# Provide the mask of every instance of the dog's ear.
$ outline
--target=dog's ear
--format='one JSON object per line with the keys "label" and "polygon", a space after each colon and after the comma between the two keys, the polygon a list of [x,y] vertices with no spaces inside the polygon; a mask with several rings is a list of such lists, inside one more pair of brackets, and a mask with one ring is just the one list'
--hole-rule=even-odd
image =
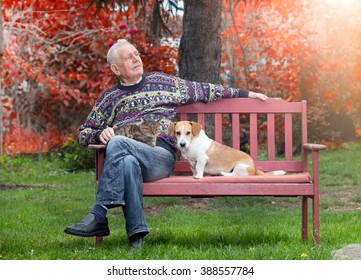
{"label": "dog's ear", "polygon": [[168,132],[170,136],[175,136],[175,129],[176,123],[171,123],[168,127]]}
{"label": "dog's ear", "polygon": [[190,123],[192,127],[192,131],[193,135],[197,136],[200,132],[202,130],[202,126],[199,123],[195,122],[190,122]]}

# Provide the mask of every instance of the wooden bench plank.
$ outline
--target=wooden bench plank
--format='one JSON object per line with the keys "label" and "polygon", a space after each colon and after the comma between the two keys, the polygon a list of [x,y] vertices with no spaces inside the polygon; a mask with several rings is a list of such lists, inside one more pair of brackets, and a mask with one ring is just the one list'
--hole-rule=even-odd
{"label": "wooden bench plank", "polygon": [[292,122],[292,114],[290,113],[286,113],[285,116],[285,158],[286,160],[291,161],[293,157],[293,136],[292,132],[293,127]]}
{"label": "wooden bench plank", "polygon": [[[265,172],[276,170],[284,170],[288,172],[304,172],[303,169],[303,162],[301,161],[264,161],[258,160],[260,161],[255,161],[256,167]],[[189,166],[189,163],[185,161],[177,161],[175,167],[175,172],[191,172],[191,170]]]}
{"label": "wooden bench plank", "polygon": [[273,113],[268,113],[267,116],[267,148],[268,160],[273,161],[275,160],[275,114]]}
{"label": "wooden bench plank", "polygon": [[237,113],[233,113],[232,116],[232,147],[238,150],[240,150],[240,115]]}
{"label": "wooden bench plank", "polygon": [[218,113],[217,112],[214,116],[214,140],[220,143],[223,143],[222,134],[222,114]]}
{"label": "wooden bench plank", "polygon": [[177,183],[153,183],[144,183],[143,190],[143,195],[146,196],[306,196],[313,195],[314,193],[312,184],[308,183],[289,184],[275,183],[271,184],[263,183],[235,184],[229,183],[209,183],[205,184],[201,182],[191,184]]}
{"label": "wooden bench plank", "polygon": [[277,99],[269,99],[265,102],[257,99],[245,98],[234,98],[232,99],[222,99],[217,101],[206,103],[193,103],[178,107],[178,111],[182,113],[238,113],[301,113],[303,109],[301,108],[303,107],[302,102],[288,102],[283,100]]}
{"label": "wooden bench plank", "polygon": [[251,113],[250,116],[250,156],[255,160],[259,159],[258,158],[258,138],[257,131],[258,133],[257,126],[258,128],[257,118],[257,114],[255,113]]}
{"label": "wooden bench plank", "polygon": [[253,183],[286,183],[310,183],[310,173],[295,173],[293,174],[274,176],[260,175],[262,176],[208,176],[210,175],[205,176],[201,179],[196,179],[191,176],[177,175],[173,175],[169,177],[160,179],[155,182],[158,183],[172,183],[189,184],[191,185],[197,183],[207,184],[211,183],[220,184],[220,185],[224,183],[230,184],[235,184],[246,183],[244,184]]}

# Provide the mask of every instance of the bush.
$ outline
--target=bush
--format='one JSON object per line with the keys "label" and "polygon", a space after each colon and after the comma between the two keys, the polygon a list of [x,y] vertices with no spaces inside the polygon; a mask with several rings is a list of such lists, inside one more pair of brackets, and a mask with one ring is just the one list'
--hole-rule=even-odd
{"label": "bush", "polygon": [[77,142],[74,138],[70,138],[65,141],[63,145],[52,153],[52,158],[54,159],[59,158],[61,166],[69,171],[75,171],[82,170],[91,169],[95,167],[95,153],[89,149],[85,148],[80,148],[77,143]]}

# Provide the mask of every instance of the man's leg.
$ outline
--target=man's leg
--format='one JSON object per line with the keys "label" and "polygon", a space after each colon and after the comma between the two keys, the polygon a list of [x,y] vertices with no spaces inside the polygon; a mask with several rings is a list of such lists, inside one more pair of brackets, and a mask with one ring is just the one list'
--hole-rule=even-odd
{"label": "man's leg", "polygon": [[[126,229],[129,240],[139,237],[145,236],[149,231],[145,218],[143,208],[143,181],[151,181],[170,176],[174,168],[175,160],[172,154],[168,151],[160,147],[151,147],[145,144],[120,136],[116,136],[110,140],[108,144],[106,157],[113,158],[109,161],[114,166],[118,166],[117,171],[122,170],[121,174],[117,173],[116,178],[110,175],[106,178],[111,178],[112,182],[99,182],[105,185],[113,185],[111,188],[112,192],[108,192],[106,197],[122,197],[124,200],[107,201],[102,194],[97,193],[97,204],[102,204],[106,205],[117,204],[123,205],[123,210],[126,222]],[[117,181],[114,185],[114,181]]]}
{"label": "man's leg", "polygon": [[[122,205],[126,221],[126,225],[127,235],[130,241],[146,235],[149,231],[145,220],[143,208],[142,182],[155,180],[169,176],[173,170],[175,160],[172,154],[168,151],[159,147],[151,147],[142,143],[120,136],[116,136],[111,139],[107,146],[105,163],[102,176],[99,181],[98,190],[96,197],[96,205],[81,222],[65,229],[67,233],[80,236],[85,236],[108,235],[106,218],[99,219],[99,215],[104,214],[103,209],[110,208]],[[93,221],[98,220],[99,224]],[[92,227],[88,223],[93,223]],[[99,228],[103,229],[99,232]]]}

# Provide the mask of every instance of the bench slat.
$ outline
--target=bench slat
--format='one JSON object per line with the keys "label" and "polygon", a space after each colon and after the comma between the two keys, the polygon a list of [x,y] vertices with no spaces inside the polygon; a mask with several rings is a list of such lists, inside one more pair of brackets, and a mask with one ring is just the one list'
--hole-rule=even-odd
{"label": "bench slat", "polygon": [[181,121],[186,121],[187,119],[187,114],[185,113],[180,113],[179,116]]}
{"label": "bench slat", "polygon": [[201,124],[204,130],[205,129],[206,129],[205,119],[205,115],[203,114],[198,114],[197,117],[197,122]]}
{"label": "bench slat", "polygon": [[214,114],[214,134],[215,132],[214,140],[220,143],[223,143],[222,134],[222,114],[218,113]]}
{"label": "bench slat", "polygon": [[196,179],[191,176],[178,175],[174,175],[169,177],[157,180],[156,183],[162,184],[165,183],[175,183],[192,185],[195,184],[218,184],[221,186],[224,184],[235,184],[237,185],[241,183],[247,184],[258,183],[264,183],[268,184],[275,183],[283,183],[287,184],[302,183],[310,183],[310,173],[297,173],[295,174],[284,175],[274,176],[265,176],[267,175],[256,176],[205,176],[201,179]]}
{"label": "bench slat", "polygon": [[258,159],[258,142],[257,127],[258,127],[257,120],[257,115],[256,113],[252,113],[251,115],[250,113],[250,141],[249,139],[250,145],[250,155],[254,160]]}
{"label": "bench slat", "polygon": [[236,113],[233,113],[232,116],[232,145],[234,149],[240,150],[240,115]]}
{"label": "bench slat", "polygon": [[[302,172],[303,170],[303,163],[300,159],[300,161],[293,161],[295,160],[289,161],[284,160],[282,161],[262,161],[256,160],[255,163],[258,169],[259,169],[265,172],[270,171],[279,170],[283,170],[289,172]],[[187,173],[191,172],[189,165],[189,163],[185,161],[177,161],[175,167],[175,172],[183,172]],[[306,172],[308,171],[303,171]]]}
{"label": "bench slat", "polygon": [[286,160],[292,160],[293,156],[293,142],[292,127],[293,129],[292,120],[292,114],[290,113],[286,113],[285,116],[285,156]]}
{"label": "bench slat", "polygon": [[181,183],[143,183],[143,195],[146,196],[202,196],[255,196],[296,196],[313,195],[313,189],[312,184],[303,183],[303,184],[279,184],[271,183],[273,184],[261,183],[239,184],[240,185],[229,183],[206,183],[208,184],[200,183],[187,184]]}
{"label": "bench slat", "polygon": [[268,114],[267,115],[267,146],[268,160],[272,160],[272,162],[275,158],[275,115],[274,113],[270,113]]}
{"label": "bench slat", "polygon": [[275,99],[268,99],[266,102],[259,100],[248,98],[234,98],[230,99],[222,99],[215,102],[203,103],[197,103],[189,104],[177,108],[178,113],[221,113],[294,113],[298,113],[302,112],[302,102],[288,102],[283,100]]}

